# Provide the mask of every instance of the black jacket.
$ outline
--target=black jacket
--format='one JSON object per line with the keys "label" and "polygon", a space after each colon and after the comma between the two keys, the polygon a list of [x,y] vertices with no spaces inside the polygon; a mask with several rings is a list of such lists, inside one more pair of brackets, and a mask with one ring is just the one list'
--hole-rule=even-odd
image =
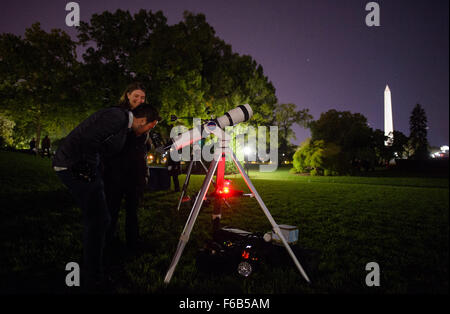
{"label": "black jacket", "polygon": [[134,132],[130,132],[127,137],[124,147],[120,153],[115,155],[110,158],[106,158],[102,160],[104,165],[105,175],[104,180],[109,184],[116,186],[117,189],[128,189],[143,188],[145,185],[145,179],[148,170],[146,161],[147,151],[146,142],[148,138],[147,134],[143,134],[139,136],[135,136]]}
{"label": "black jacket", "polygon": [[98,166],[100,159],[119,153],[123,147],[128,133],[131,129],[128,128],[129,118],[129,114],[128,110],[118,107],[112,107],[98,111],[79,124],[64,140],[59,147],[53,160],[53,166],[70,168],[71,166],[80,161],[86,162],[92,165]]}

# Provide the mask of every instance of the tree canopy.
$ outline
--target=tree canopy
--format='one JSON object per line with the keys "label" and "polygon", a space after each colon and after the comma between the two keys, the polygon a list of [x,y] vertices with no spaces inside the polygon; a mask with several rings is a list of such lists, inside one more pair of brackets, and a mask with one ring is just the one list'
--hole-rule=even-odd
{"label": "tree canopy", "polygon": [[296,124],[303,127],[307,127],[308,123],[311,121],[312,117],[309,113],[308,109],[297,110],[296,105],[291,103],[287,104],[277,104],[275,108],[275,125],[277,125],[279,130],[279,155],[281,156],[280,160],[291,160],[293,155],[295,151],[295,147],[291,144],[291,140],[296,140],[295,134],[292,128],[293,125]]}
{"label": "tree canopy", "polygon": [[401,154],[400,147],[404,142],[403,134],[397,132],[398,140],[395,147],[386,147],[384,144],[386,138],[383,131],[379,130],[374,130],[368,125],[366,117],[359,113],[352,113],[348,111],[338,111],[333,109],[321,114],[319,119],[308,123],[311,133],[311,139],[303,143],[298,149],[294,155],[294,167],[296,171],[301,172],[305,171],[313,174],[338,175],[357,173],[362,169],[367,171],[374,168],[378,164],[387,162],[394,157],[394,149],[398,150]]}
{"label": "tree canopy", "polygon": [[368,125],[366,117],[359,113],[352,113],[348,111],[341,112],[333,109],[321,114],[319,120],[313,121],[309,124],[311,132],[312,141],[319,140],[323,140],[328,143],[334,143],[340,146],[343,152],[345,152],[348,156],[347,160],[361,159],[365,155],[365,151],[369,148],[373,138],[373,131]]}
{"label": "tree canopy", "polygon": [[22,140],[32,133],[36,134],[38,144],[42,130],[56,132],[66,125],[70,123],[78,112],[74,105],[79,103],[75,72],[78,67],[75,50],[76,45],[67,34],[59,30],[53,30],[49,33],[42,30],[39,23],[35,23],[31,27],[26,29],[24,38],[10,34],[0,34],[0,74],[3,78],[0,84],[1,99],[0,108],[4,115],[16,122],[16,140]]}
{"label": "tree canopy", "polygon": [[429,157],[428,145],[427,134],[427,119],[425,111],[421,105],[417,104],[414,108],[411,114],[410,119],[410,143],[414,152],[412,156],[413,159],[428,159]]}
{"label": "tree canopy", "polygon": [[[170,115],[209,118],[208,113],[219,115],[241,104],[250,103],[255,114],[249,123],[255,125],[270,125],[274,120],[274,111],[277,100],[274,87],[265,74],[262,67],[250,56],[233,52],[231,46],[215,35],[214,29],[208,24],[204,15],[185,12],[183,20],[174,25],[168,25],[164,13],[141,10],[134,14],[123,10],[93,14],[89,21],[81,22],[78,31],[78,42],[73,41],[65,32],[57,29],[46,32],[36,23],[26,30],[24,38],[7,33],[0,35],[0,72],[2,76],[0,110],[5,117],[15,122],[15,134],[21,134],[22,140],[27,140],[33,134],[39,138],[41,132],[49,133],[52,138],[65,136],[71,128],[92,112],[108,106],[116,105],[127,85],[133,81],[140,81],[146,86],[147,101],[157,107],[164,120],[159,126],[167,129],[171,126]],[[77,59],[76,48],[83,48],[82,61]],[[21,110],[16,110],[19,103]]]}
{"label": "tree canopy", "polygon": [[327,143],[323,140],[310,141],[312,139],[308,139],[304,142],[303,142],[293,156],[293,166],[296,172],[300,172],[303,173],[308,172],[312,175],[336,175],[345,173],[345,165],[341,154],[341,148],[337,145],[333,143]]}
{"label": "tree canopy", "polygon": [[141,10],[133,16],[127,11],[118,10],[114,13],[104,12],[98,15],[93,15],[89,23],[81,23],[78,36],[80,43],[88,47],[84,56],[85,65],[94,76],[88,81],[101,82],[101,86],[92,86],[93,90],[101,89],[102,97],[106,104],[113,105],[117,100],[129,81],[138,80],[148,86],[147,100],[160,109],[160,113],[167,125],[171,124],[170,115],[207,118],[207,108],[212,114],[219,115],[241,104],[250,103],[255,113],[251,123],[258,124],[271,122],[273,118],[273,110],[276,102],[275,89],[263,72],[262,66],[257,64],[250,56],[233,53],[231,47],[215,35],[214,29],[207,23],[204,15],[185,12],[183,21],[171,26],[167,25],[166,19],[162,13]]}

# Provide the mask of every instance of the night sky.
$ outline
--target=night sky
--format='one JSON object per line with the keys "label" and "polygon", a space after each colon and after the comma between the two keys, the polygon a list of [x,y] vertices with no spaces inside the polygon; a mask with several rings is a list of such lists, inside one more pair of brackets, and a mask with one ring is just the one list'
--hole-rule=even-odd
{"label": "night sky", "polygon": [[[100,13],[106,10],[113,12],[118,8],[136,12],[141,8],[154,11],[162,10],[170,25],[180,22],[184,10],[206,14],[207,22],[214,27],[217,35],[232,47],[235,52],[251,55],[264,69],[265,74],[276,88],[276,94],[280,103],[295,103],[299,108],[309,108],[314,118],[318,119],[321,113],[331,109],[359,112],[367,117],[371,127],[384,130],[384,90],[387,83],[392,93],[394,128],[409,136],[409,117],[415,104],[420,103],[426,111],[429,129],[428,138],[431,145],[438,146],[449,143],[449,0],[411,1],[402,0],[376,1],[381,7],[381,26],[368,28],[365,23],[367,1],[357,0],[299,0],[295,1],[278,0],[79,0],[81,20],[88,21],[93,13]],[[10,1],[2,1],[0,13],[0,33],[7,32],[23,35],[25,29],[38,20],[46,31],[59,27],[75,38],[76,30],[65,25],[65,4],[71,1],[58,0],[20,0]],[[309,136],[309,131],[296,126],[297,145]]]}

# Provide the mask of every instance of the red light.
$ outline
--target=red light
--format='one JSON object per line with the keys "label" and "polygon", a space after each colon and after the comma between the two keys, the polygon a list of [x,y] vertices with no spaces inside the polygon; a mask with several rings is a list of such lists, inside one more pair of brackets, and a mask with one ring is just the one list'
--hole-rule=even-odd
{"label": "red light", "polygon": [[244,250],[242,254],[242,256],[244,259],[248,259],[249,257],[249,252],[247,252]]}
{"label": "red light", "polygon": [[218,190],[218,194],[226,194],[230,193],[230,189],[227,187],[223,187],[222,189]]}

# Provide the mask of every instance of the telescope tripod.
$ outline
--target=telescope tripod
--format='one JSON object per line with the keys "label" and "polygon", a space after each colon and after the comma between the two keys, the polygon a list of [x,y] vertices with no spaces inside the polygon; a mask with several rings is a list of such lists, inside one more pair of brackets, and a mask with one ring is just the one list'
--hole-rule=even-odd
{"label": "telescope tripod", "polygon": [[[222,140],[222,147],[214,154],[214,158],[210,165],[200,191],[197,196],[178,243],[177,248],[165,277],[164,281],[167,285],[172,278],[173,274],[191,234],[194,225],[199,214],[200,210],[216,171],[218,167],[219,162],[223,162],[224,167],[225,155],[228,154],[236,165],[241,175],[266,216],[271,224],[274,232],[278,235],[291,258],[299,271],[309,284],[310,280],[283,235],[279,227],[275,221],[240,163],[233,152],[227,145],[228,141]],[[220,175],[217,176],[217,181],[221,179]],[[216,183],[219,185],[220,181]],[[221,134],[218,134],[221,138]]]}
{"label": "telescope tripod", "polygon": [[[185,182],[184,182],[180,196],[177,207],[177,211],[179,211],[182,202],[185,194],[186,196],[187,194],[187,189],[189,184],[193,166],[194,165],[196,161],[192,159],[189,163],[188,169],[187,170]],[[207,168],[202,161],[203,160],[198,160],[205,171],[205,173],[209,172]],[[231,208],[228,202],[224,199],[223,198],[223,202],[227,205],[227,207],[231,209]],[[216,184],[213,178],[212,182],[215,186]]]}

